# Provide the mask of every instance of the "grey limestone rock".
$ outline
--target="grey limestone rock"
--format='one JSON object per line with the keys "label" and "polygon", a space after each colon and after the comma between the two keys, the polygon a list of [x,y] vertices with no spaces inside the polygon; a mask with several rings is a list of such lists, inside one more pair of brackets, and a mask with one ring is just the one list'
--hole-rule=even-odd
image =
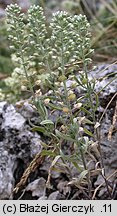
{"label": "grey limestone rock", "polygon": [[41,145],[40,136],[35,132],[31,132],[30,127],[27,122],[27,118],[20,113],[19,113],[13,105],[10,105],[5,102],[0,102],[0,199],[10,199],[12,191],[15,181],[14,177],[14,173],[17,168],[18,164],[17,163],[18,159],[22,160],[26,167],[30,162],[35,155],[36,154],[41,151]]}
{"label": "grey limestone rock", "polygon": [[[96,84],[95,88],[96,92],[99,92],[103,87],[103,90],[101,94],[102,99],[103,98],[106,98],[107,96],[115,93],[117,89],[117,79],[116,74],[117,68],[117,64],[110,65],[108,64],[99,64],[96,68],[96,69],[91,71],[90,73],[89,71],[89,77],[91,77],[92,79],[92,77],[96,79]],[[109,82],[109,86],[108,84]]]}
{"label": "grey limestone rock", "polygon": [[64,200],[65,198],[65,196],[58,191],[54,191],[56,192],[51,193],[48,198],[48,200]]}
{"label": "grey limestone rock", "polygon": [[32,196],[36,196],[39,197],[39,198],[44,196],[45,194],[46,184],[46,180],[42,177],[38,179],[37,179],[27,185],[29,186],[26,187],[26,191],[32,191]]}

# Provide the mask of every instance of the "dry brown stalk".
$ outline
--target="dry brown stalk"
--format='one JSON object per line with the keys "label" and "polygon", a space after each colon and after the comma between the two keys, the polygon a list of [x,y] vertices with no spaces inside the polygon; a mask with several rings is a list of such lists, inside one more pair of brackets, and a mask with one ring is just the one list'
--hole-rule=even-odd
{"label": "dry brown stalk", "polygon": [[108,135],[108,140],[110,140],[110,142],[112,138],[112,134],[114,130],[117,120],[117,100],[116,102],[115,111],[113,116],[112,125],[110,127]]}
{"label": "dry brown stalk", "polygon": [[25,185],[28,178],[31,173],[34,172],[39,165],[42,164],[43,161],[45,157],[43,155],[42,157],[40,153],[39,152],[31,162],[27,168],[24,172],[23,175],[18,183],[14,189],[13,192],[16,193],[18,192],[20,188],[21,188]]}
{"label": "dry brown stalk", "polygon": [[[92,200],[94,200],[97,192],[99,189],[101,187],[106,183],[104,182],[102,183],[96,188],[92,197]],[[106,178],[107,181],[113,176],[117,174],[117,170],[115,170],[111,175]]]}

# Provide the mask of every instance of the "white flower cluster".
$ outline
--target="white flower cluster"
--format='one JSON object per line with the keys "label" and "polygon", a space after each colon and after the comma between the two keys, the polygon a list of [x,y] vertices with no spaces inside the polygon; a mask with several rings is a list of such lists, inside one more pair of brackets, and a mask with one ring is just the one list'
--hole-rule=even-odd
{"label": "white flower cluster", "polygon": [[90,24],[89,24],[85,15],[74,15],[72,18],[72,22],[74,26],[73,33],[73,38],[75,42],[75,48],[74,52],[77,57],[77,58],[82,59],[84,55],[86,61],[87,58],[85,56],[86,54],[86,56],[94,50],[92,50],[90,49],[91,43],[91,34],[89,30],[90,28]]}
{"label": "white flower cluster", "polygon": [[[31,6],[29,10],[28,11],[27,17],[21,12],[21,8],[16,4],[12,4],[8,6],[6,10],[7,14],[7,19],[9,35],[9,39],[11,42],[11,46],[10,46],[14,51],[17,57],[18,62],[17,63],[25,65],[25,67],[29,68],[31,64],[29,63],[32,61],[36,61],[36,65],[37,64],[37,62],[39,67],[43,67],[45,64],[45,62],[48,57],[48,50],[50,51],[47,40],[46,39],[47,35],[46,24],[46,19],[44,15],[43,8],[42,8],[38,6]],[[25,20],[27,18],[27,23]]]}
{"label": "white flower cluster", "polygon": [[[43,9],[37,5],[37,6],[34,5],[33,7],[32,5],[28,11],[28,31],[29,35],[28,36],[30,47],[32,51],[31,55],[35,57],[36,58],[40,59],[40,62],[42,62],[45,54],[46,54],[45,42],[47,33],[46,26],[46,19],[44,15]],[[35,54],[36,52],[36,56]]]}
{"label": "white flower cluster", "polygon": [[21,8],[16,4],[12,4],[8,6],[7,6],[6,10],[7,14],[7,20],[9,36],[9,40],[13,43],[12,44],[10,48],[12,48],[14,50],[18,49],[17,55],[18,53],[20,57],[21,45],[23,46],[24,45],[25,37],[24,33],[25,29],[25,25],[23,21],[24,19],[24,15],[25,14],[21,13]]}
{"label": "white flower cluster", "polygon": [[70,15],[68,13],[60,11],[61,12],[57,11],[53,16],[52,20],[50,24],[51,30],[52,28],[51,42],[52,46],[53,46],[51,51],[51,55],[57,58],[54,59],[58,59],[56,60],[61,61],[61,55],[64,55],[64,62],[65,64],[68,63],[69,59],[72,54],[74,41],[72,39],[72,32],[70,28],[72,27],[72,23],[70,23]]}
{"label": "white flower cluster", "polygon": [[91,35],[89,31],[89,28],[90,26],[87,20],[85,15],[79,15],[71,16],[67,13],[63,11],[58,12],[53,15],[52,21],[50,24],[51,30],[52,28],[51,44],[53,44],[53,48],[51,49],[51,53],[54,58],[59,61],[61,61],[61,57],[64,56],[64,64],[67,64],[73,62],[77,60],[81,60],[85,54],[90,53]]}
{"label": "white flower cluster", "polygon": [[[35,80],[36,72],[35,70],[42,71],[46,73],[50,73],[51,82],[54,83],[57,79],[58,73],[64,71],[66,65],[73,63],[78,60],[85,60],[89,61],[88,55],[91,51],[90,47],[91,41],[91,37],[89,29],[89,24],[85,16],[81,15],[77,15],[73,16],[63,11],[59,11],[53,14],[53,17],[50,24],[51,34],[47,32],[46,25],[46,19],[44,15],[43,8],[34,5],[28,10],[27,17],[21,12],[21,8],[16,4],[12,4],[6,8],[7,14],[7,19],[9,35],[9,38],[11,42],[11,46],[14,50],[14,60],[17,64],[16,65],[17,69],[13,72],[18,74],[24,78],[28,79],[28,83]],[[54,76],[51,72],[55,72]],[[33,86],[34,83],[31,83],[31,85]]]}

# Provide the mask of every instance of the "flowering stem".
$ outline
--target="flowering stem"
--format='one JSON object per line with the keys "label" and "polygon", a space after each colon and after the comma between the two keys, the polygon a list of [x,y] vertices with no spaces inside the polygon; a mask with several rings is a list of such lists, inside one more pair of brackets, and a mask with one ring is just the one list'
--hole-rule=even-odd
{"label": "flowering stem", "polygon": [[87,92],[91,107],[93,112],[92,113],[93,120],[94,124],[96,123],[95,120],[96,122],[95,117],[95,110],[92,99],[92,93],[91,95],[92,92],[91,87],[89,85],[89,80],[87,72],[87,66],[85,61],[85,57],[83,48],[81,45],[81,50],[83,63],[84,71],[86,80],[88,81],[86,83],[87,87]]}
{"label": "flowering stem", "polygon": [[[90,200],[91,198],[91,189],[92,185],[91,187],[90,175],[90,171],[88,169],[88,174],[86,176],[88,184],[88,189]],[[87,167],[85,159],[84,154],[81,148],[80,147],[80,152],[83,164],[85,170],[87,170]]]}
{"label": "flowering stem", "polygon": [[29,87],[33,97],[34,102],[35,100],[35,95],[32,84],[31,83],[30,77],[28,75],[27,70],[25,64],[24,57],[21,49],[21,55],[22,63],[25,75],[27,80],[29,84]]}
{"label": "flowering stem", "polygon": [[[67,105],[70,112],[70,117],[72,124],[73,122],[73,117],[71,108],[70,103],[68,99],[68,93],[66,84],[66,80],[64,80],[63,83],[64,87],[65,101],[66,105]],[[61,54],[61,61],[62,75],[65,76],[65,70],[64,55],[64,45],[63,38],[63,34],[61,31],[61,41],[62,45]]]}

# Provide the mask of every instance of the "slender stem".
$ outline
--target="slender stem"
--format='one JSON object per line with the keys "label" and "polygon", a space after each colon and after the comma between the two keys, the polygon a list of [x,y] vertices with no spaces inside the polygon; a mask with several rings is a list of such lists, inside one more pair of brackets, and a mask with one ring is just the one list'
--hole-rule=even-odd
{"label": "slender stem", "polygon": [[[95,123],[95,113],[94,106],[92,101],[91,94],[91,92],[92,94],[91,89],[89,85],[89,81],[87,71],[87,67],[85,61],[85,56],[84,51],[82,46],[81,44],[81,49],[83,64],[84,69],[85,77],[87,81],[87,90],[88,96],[92,110],[93,110],[93,120]],[[86,175],[88,183],[88,186],[89,196],[91,200],[91,190],[92,186],[90,178],[90,172],[88,169],[88,174]],[[82,159],[83,164],[85,169],[87,170],[87,167],[83,152],[82,153],[82,149],[80,147],[80,151]]]}
{"label": "slender stem", "polygon": [[[68,92],[66,84],[66,80],[63,81],[64,89],[65,99],[65,103],[68,107],[70,112],[70,118],[72,124],[73,122],[73,117],[71,108],[70,103],[68,99]],[[64,54],[64,45],[63,38],[63,34],[61,31],[61,42],[62,46],[61,51],[61,61],[62,75],[65,75],[65,69]]]}
{"label": "slender stem", "polygon": [[[24,55],[22,49],[22,45],[20,48],[19,46],[19,51],[21,55],[22,63],[25,75],[27,80],[29,84],[29,87],[33,97],[34,102],[35,100],[35,95],[32,84],[31,83],[30,77],[28,75],[27,70],[25,64]],[[18,39],[18,41],[20,41],[19,34],[18,35],[16,30],[16,35]],[[15,26],[16,28],[17,30],[17,26]],[[20,27],[19,28],[20,30]]]}
{"label": "slender stem", "polygon": [[[83,50],[82,51],[82,55],[84,64],[84,68],[85,74],[87,81],[87,87],[89,99],[92,109],[93,113],[93,118],[94,124],[96,120],[95,119],[95,109],[92,101],[91,94],[91,89],[89,85],[89,82],[87,72],[85,61],[85,58]],[[102,150],[101,152],[100,137],[98,131],[98,129],[96,129],[98,144],[100,154],[101,158],[101,167],[104,172],[104,174],[102,174],[103,179],[104,177],[105,183],[107,190],[108,193],[110,198],[111,198],[111,195],[109,189],[108,182],[105,177],[105,170],[103,161]],[[90,176],[88,176],[89,188],[90,186],[90,181],[89,183],[90,179]]]}
{"label": "slender stem", "polygon": [[92,96],[91,94],[92,92],[91,88],[89,84],[89,80],[87,72],[87,67],[85,61],[85,56],[84,51],[82,45],[81,46],[81,50],[82,56],[83,64],[85,75],[87,81],[86,85],[87,83],[87,90],[88,98],[90,102],[91,107],[93,112],[92,111],[92,115],[94,123],[95,123],[96,119],[95,121],[95,109],[92,99],[91,95]]}
{"label": "slender stem", "polygon": [[30,77],[28,75],[27,70],[25,64],[24,58],[22,50],[21,51],[21,55],[22,63],[25,75],[27,80],[29,84],[29,87],[33,97],[34,102],[35,100],[35,95],[32,84],[31,83]]}
{"label": "slender stem", "polygon": [[[64,45],[63,38],[63,34],[61,31],[61,45],[62,43],[61,52],[61,65],[62,71],[62,75],[65,75],[65,69],[64,56]],[[66,83],[66,80],[63,81],[64,86],[65,100],[65,102],[68,106],[69,107],[68,99],[68,95]]]}
{"label": "slender stem", "polygon": [[[91,198],[91,189],[92,187],[90,179],[90,172],[88,169],[88,174],[86,175],[88,184],[88,189],[90,200]],[[80,152],[83,164],[85,170],[87,170],[87,167],[85,159],[84,154],[81,148],[80,147]]]}
{"label": "slender stem", "polygon": [[99,128],[97,128],[96,131],[97,138],[98,142],[98,146],[100,154],[101,170],[102,168],[103,171],[102,176],[105,182],[105,183],[109,197],[111,198],[109,199],[112,199],[111,192],[110,194],[108,182],[105,176],[105,170],[103,158],[101,147],[100,134]]}

